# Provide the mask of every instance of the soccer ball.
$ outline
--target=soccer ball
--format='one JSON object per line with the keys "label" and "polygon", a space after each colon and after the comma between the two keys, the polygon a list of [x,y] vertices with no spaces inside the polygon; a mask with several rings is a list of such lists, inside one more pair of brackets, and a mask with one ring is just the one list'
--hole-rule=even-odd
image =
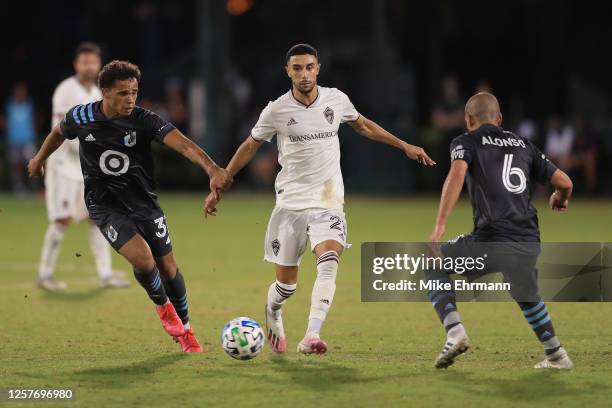
{"label": "soccer ball", "polygon": [[233,358],[241,360],[248,360],[256,357],[262,351],[264,344],[264,333],[259,323],[247,317],[239,317],[232,320],[226,324],[222,331],[221,338],[221,344],[225,352]]}

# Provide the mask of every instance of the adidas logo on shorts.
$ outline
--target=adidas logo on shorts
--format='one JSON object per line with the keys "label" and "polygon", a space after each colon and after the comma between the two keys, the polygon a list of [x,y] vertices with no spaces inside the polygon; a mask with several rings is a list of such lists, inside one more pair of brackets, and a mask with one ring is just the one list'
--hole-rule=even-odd
{"label": "adidas logo on shorts", "polygon": [[85,139],[85,141],[89,141],[88,142],[92,141],[96,141],[95,137],[90,133]]}

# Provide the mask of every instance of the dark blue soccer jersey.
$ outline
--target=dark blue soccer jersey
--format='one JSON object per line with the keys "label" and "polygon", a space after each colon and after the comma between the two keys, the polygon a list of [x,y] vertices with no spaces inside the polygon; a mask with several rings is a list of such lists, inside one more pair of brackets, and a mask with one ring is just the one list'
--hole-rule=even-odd
{"label": "dark blue soccer jersey", "polygon": [[78,138],[80,147],[80,161],[85,184],[85,200],[88,208],[93,205],[112,206],[126,211],[135,217],[146,219],[152,209],[160,209],[155,192],[154,167],[150,143],[154,140],[162,144],[165,136],[175,127],[152,112],[136,106],[130,115],[108,119],[102,112],[102,101],[82,105],[78,105],[69,110],[60,125],[63,136],[67,139]]}
{"label": "dark blue soccer jersey", "polygon": [[531,202],[531,198],[535,183],[547,183],[557,168],[527,139],[490,124],[485,124],[475,131],[462,134],[453,140],[450,147],[451,161],[464,159],[468,164],[467,186],[473,209],[474,235],[477,240],[486,241],[501,241],[532,242],[539,241],[539,232],[537,212]]}

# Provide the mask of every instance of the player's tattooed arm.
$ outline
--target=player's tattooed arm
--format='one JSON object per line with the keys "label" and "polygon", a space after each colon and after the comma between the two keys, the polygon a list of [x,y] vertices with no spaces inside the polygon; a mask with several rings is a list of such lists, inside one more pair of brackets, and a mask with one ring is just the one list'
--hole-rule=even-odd
{"label": "player's tattooed arm", "polygon": [[573,183],[569,176],[564,172],[558,169],[553,174],[550,180],[551,184],[555,187],[555,190],[552,194],[549,200],[549,206],[554,211],[565,211],[568,206],[568,201],[573,189]]}
{"label": "player's tattooed arm", "polygon": [[436,164],[421,147],[409,144],[390,133],[373,121],[362,116],[359,116],[358,120],[347,122],[357,133],[372,140],[388,144],[402,150],[411,159],[426,166],[432,166]]}
{"label": "player's tattooed arm", "polygon": [[445,231],[445,224],[457,201],[460,195],[465,179],[468,168],[468,163],[463,160],[456,160],[451,163],[451,168],[443,186],[435,227],[430,236],[430,241],[435,243],[440,241]]}
{"label": "player's tattooed arm", "polygon": [[28,172],[30,177],[42,176],[44,173],[44,165],[46,160],[54,151],[58,149],[65,140],[62,134],[61,128],[58,124],[51,131],[44,141],[42,146],[33,158],[28,162]]}
{"label": "player's tattooed arm", "polygon": [[163,143],[172,149],[178,152],[195,164],[201,167],[206,172],[210,179],[210,187],[211,193],[215,194],[219,200],[219,192],[230,188],[234,178],[224,169],[220,167],[196,144],[185,136],[178,130],[175,129],[167,134],[163,139]]}

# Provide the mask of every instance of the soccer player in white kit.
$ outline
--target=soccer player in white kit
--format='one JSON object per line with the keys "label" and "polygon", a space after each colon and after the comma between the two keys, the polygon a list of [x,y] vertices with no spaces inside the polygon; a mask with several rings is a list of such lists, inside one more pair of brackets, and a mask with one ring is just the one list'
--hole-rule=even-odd
{"label": "soccer player in white kit", "polygon": [[[46,202],[49,222],[44,239],[38,274],[38,283],[40,287],[49,290],[63,290],[67,288],[67,283],[54,279],[54,267],[61,248],[61,244],[67,227],[73,222],[79,222],[90,219],[84,201],[84,183],[80,165],[78,139],[66,141],[47,161],[45,171]],[[85,42],[78,46],[73,63],[75,74],[61,82],[54,91],[52,102],[53,107],[52,128],[59,124],[69,109],[78,104],[85,104],[102,99],[101,91],[96,85],[97,76],[101,68],[101,50],[96,44]],[[123,287],[129,286],[128,282],[113,275],[109,246],[97,227],[92,222],[88,237],[102,288]]]}
{"label": "soccer player in white kit", "polygon": [[[344,249],[349,248],[344,210],[344,188],[341,170],[338,130],[341,123],[347,123],[358,133],[373,140],[389,144],[404,151],[408,157],[426,166],[435,164],[421,148],[404,142],[358,113],[347,96],[337,89],[317,86],[317,78],[320,68],[317,51],[311,45],[299,44],[292,47],[286,55],[286,71],[292,82],[291,90],[266,106],[247,140],[239,147],[227,168],[232,177],[239,172],[253,157],[264,141],[269,142],[276,135],[281,169],[275,182],[276,204],[269,221],[265,239],[265,260],[276,265],[276,281],[269,286],[266,308],[267,337],[273,351],[281,353],[286,350],[287,343],[282,320],[282,305],[296,291],[298,267],[309,238],[311,248],[316,257],[317,276],[312,292],[310,313],[305,338],[298,344],[297,351],[306,354],[324,354],[328,347],[319,334],[332,303],[336,286],[335,282],[340,256]],[[217,202],[211,192],[205,203],[205,215],[215,215]]]}

